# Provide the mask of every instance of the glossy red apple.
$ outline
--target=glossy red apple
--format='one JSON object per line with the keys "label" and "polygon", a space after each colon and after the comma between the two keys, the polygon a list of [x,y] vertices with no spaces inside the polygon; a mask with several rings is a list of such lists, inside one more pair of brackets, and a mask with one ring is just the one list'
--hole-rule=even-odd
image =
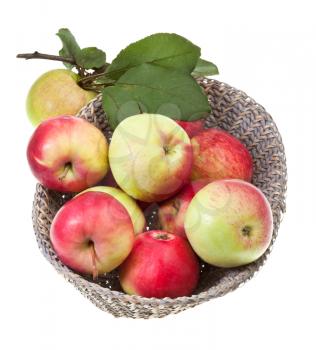
{"label": "glossy red apple", "polygon": [[50,238],[55,251],[62,262],[74,270],[84,274],[90,274],[95,278],[99,275],[111,271],[122,263],[131,251],[134,240],[134,231],[131,219],[127,211],[122,204],[109,194],[98,192],[86,192],[74,198],[66,203],[57,213],[52,223],[50,231]]}
{"label": "glossy red apple", "polygon": [[163,230],[180,236],[186,239],[186,234],[184,228],[184,219],[187,208],[195,194],[202,188],[208,184],[211,181],[207,179],[200,179],[192,182],[183,187],[183,188],[178,194],[171,198],[160,204],[158,212],[159,221]]}
{"label": "glossy red apple", "polygon": [[199,119],[201,120],[191,121],[184,121],[178,120],[176,121],[187,133],[190,138],[191,138],[197,134],[204,129],[204,125],[205,121],[204,119]]}
{"label": "glossy red apple", "polygon": [[222,130],[211,128],[201,132],[192,138],[191,142],[193,149],[193,165],[191,177],[194,180],[205,178],[212,180],[227,179],[239,179],[247,181],[251,181],[253,170],[253,162],[250,153],[247,149],[237,138]]}
{"label": "glossy red apple", "polygon": [[106,174],[108,170],[108,162],[107,158],[108,150],[108,145],[105,137],[100,130],[88,122],[80,118],[69,116],[61,116],[46,120],[37,127],[28,144],[27,153],[28,162],[35,177],[47,188],[63,192],[79,192],[99,182]]}
{"label": "glossy red apple", "polygon": [[145,297],[152,297],[161,298],[168,297],[172,298],[191,295],[197,285],[199,276],[199,265],[198,260],[192,249],[187,241],[181,237],[162,231],[157,230],[143,233],[137,236],[132,252],[122,265],[119,272],[121,285],[124,291],[129,294],[139,295]]}

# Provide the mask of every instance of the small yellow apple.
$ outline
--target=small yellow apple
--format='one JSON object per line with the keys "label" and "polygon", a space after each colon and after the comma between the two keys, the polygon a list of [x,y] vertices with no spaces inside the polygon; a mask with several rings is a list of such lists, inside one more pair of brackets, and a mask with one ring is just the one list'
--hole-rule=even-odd
{"label": "small yellow apple", "polygon": [[77,83],[80,76],[67,69],[57,69],[46,72],[35,81],[30,90],[27,97],[26,106],[28,116],[32,124],[35,126],[39,124],[44,120],[61,115],[74,115],[92,99],[96,96],[95,92],[82,89]]}

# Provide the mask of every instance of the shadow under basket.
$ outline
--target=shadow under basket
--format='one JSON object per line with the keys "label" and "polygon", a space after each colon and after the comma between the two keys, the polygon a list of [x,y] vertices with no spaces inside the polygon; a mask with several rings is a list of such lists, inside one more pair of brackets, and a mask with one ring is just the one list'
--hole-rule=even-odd
{"label": "shadow under basket", "polygon": [[[217,127],[225,130],[234,135],[246,145],[254,160],[254,172],[253,183],[263,191],[272,206],[274,223],[273,238],[269,247],[263,256],[255,262],[241,267],[229,269],[216,268],[206,264],[201,264],[201,274],[199,284],[193,295],[188,297],[170,298],[144,298],[123,293],[120,287],[116,270],[103,276],[94,281],[90,278],[77,274],[62,264],[53,249],[49,237],[49,232],[52,220],[60,207],[68,200],[70,196],[49,190],[41,185],[37,184],[33,207],[32,217],[36,237],[40,250],[46,258],[56,269],[60,273],[86,297],[99,308],[110,313],[116,317],[146,318],[157,317],[163,317],[170,314],[175,314],[214,298],[222,296],[229,292],[234,290],[253,276],[264,263],[270,253],[277,234],[282,215],[285,211],[285,196],[287,179],[285,155],[281,137],[274,122],[265,109],[244,93],[221,82],[204,78],[198,81],[207,95],[213,112],[206,118],[205,127]],[[102,130],[109,141],[112,134],[102,107],[101,96],[98,96],[79,112],[78,116],[87,120]],[[156,214],[154,205],[152,210],[146,215],[149,229],[155,228]]]}

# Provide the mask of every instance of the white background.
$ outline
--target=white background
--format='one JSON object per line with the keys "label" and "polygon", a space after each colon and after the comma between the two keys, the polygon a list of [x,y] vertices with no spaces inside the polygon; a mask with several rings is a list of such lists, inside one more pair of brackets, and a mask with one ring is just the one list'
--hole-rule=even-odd
{"label": "white background", "polygon": [[[314,1],[197,1],[135,1],[120,2],[91,1],[79,3],[67,1],[11,1],[1,5],[1,73],[0,78],[1,100],[1,202],[1,260],[0,317],[2,322],[0,341],[0,349],[170,349],[266,349],[271,348],[316,349],[315,330],[316,295],[315,282],[315,234],[315,171],[316,39],[315,11],[312,7]],[[31,209],[35,183],[28,168],[25,155],[26,145],[33,129],[27,119],[24,106],[28,89],[37,76],[49,69],[63,67],[57,63],[45,61],[25,61],[15,59],[16,53],[37,50],[55,55],[60,47],[59,39],[54,35],[60,27],[68,27],[74,32],[82,46],[97,46],[105,50],[110,61],[126,44],[156,32],[175,32],[188,38],[201,47],[204,58],[214,61],[220,69],[219,79],[247,92],[269,111],[280,129],[286,149],[289,176],[286,214],[282,223],[274,249],[266,265],[250,282],[233,293],[174,316],[151,320],[116,319],[98,309],[82,296],[55,271],[38,250],[31,224]]]}

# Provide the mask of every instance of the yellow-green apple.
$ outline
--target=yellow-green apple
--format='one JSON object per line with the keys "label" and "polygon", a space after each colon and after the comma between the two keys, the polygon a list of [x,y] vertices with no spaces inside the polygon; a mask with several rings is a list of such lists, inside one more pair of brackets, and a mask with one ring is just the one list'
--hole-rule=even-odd
{"label": "yellow-green apple", "polygon": [[204,119],[199,119],[201,120],[191,121],[184,121],[178,120],[176,121],[178,125],[180,125],[187,133],[190,138],[191,138],[197,134],[204,129],[204,125],[205,121]]}
{"label": "yellow-green apple", "polygon": [[68,115],[74,115],[85,105],[96,96],[95,92],[82,89],[78,84],[79,76],[70,70],[62,69],[57,69],[46,72],[37,79],[32,86],[28,94],[26,102],[27,113],[30,120],[34,126],[38,125],[40,122],[49,118],[65,114]]}
{"label": "yellow-green apple", "polygon": [[133,224],[134,228],[135,234],[138,234],[144,231],[146,222],[144,215],[142,211],[137,204],[136,201],[121,190],[117,188],[106,186],[95,186],[88,189],[80,193],[92,191],[106,193],[112,196],[122,204],[125,208],[129,214]]}
{"label": "yellow-green apple", "polygon": [[47,188],[63,192],[78,192],[94,185],[104,177],[108,169],[108,145],[106,139],[100,130],[88,122],[80,118],[69,116],[62,116],[50,119],[41,123],[34,132],[28,144],[27,153],[28,162],[35,177]]}
{"label": "yellow-green apple", "polygon": [[194,180],[204,178],[208,178],[212,180],[225,179],[239,179],[247,181],[251,180],[253,172],[253,163],[251,155],[245,146],[236,138],[225,131],[213,128],[210,128],[195,135],[191,140],[193,151],[193,165],[191,178]]}
{"label": "yellow-green apple", "polygon": [[250,263],[257,259],[265,252],[269,245],[272,237],[273,224],[272,213],[268,200],[260,190],[248,182],[236,179],[229,180],[218,180],[207,185],[196,194],[189,205],[186,213],[184,225],[187,237],[194,250],[201,259],[210,264],[221,267],[234,267]]}
{"label": "yellow-green apple", "polygon": [[50,231],[50,239],[57,255],[62,262],[69,267],[78,272],[92,275],[94,279],[99,275],[113,270],[123,262],[131,251],[134,241],[134,231],[132,222],[128,213],[124,206],[112,196],[105,193],[95,192],[87,192],[68,201],[57,213],[53,220]]}
{"label": "yellow-green apple", "polygon": [[189,137],[183,129],[173,120],[165,116],[154,114],[141,114],[126,118],[120,123],[114,131],[109,148],[109,160],[111,169],[114,177],[119,186],[128,194],[134,198],[146,202],[160,201],[169,197],[179,190],[188,180],[191,172],[192,162],[192,149]]}
{"label": "yellow-green apple", "polygon": [[189,183],[182,188],[180,192],[173,197],[163,202],[159,205],[158,213],[159,221],[163,230],[186,238],[184,227],[184,219],[187,208],[195,194],[202,188],[208,184],[211,181],[207,179],[201,179]]}
{"label": "yellow-green apple", "polygon": [[129,294],[139,295],[145,297],[152,297],[161,298],[168,297],[172,298],[191,295],[197,285],[199,277],[199,265],[198,260],[188,242],[183,238],[164,231],[155,230],[143,233],[137,236],[131,253],[122,265],[119,270],[120,283],[124,291]]}

